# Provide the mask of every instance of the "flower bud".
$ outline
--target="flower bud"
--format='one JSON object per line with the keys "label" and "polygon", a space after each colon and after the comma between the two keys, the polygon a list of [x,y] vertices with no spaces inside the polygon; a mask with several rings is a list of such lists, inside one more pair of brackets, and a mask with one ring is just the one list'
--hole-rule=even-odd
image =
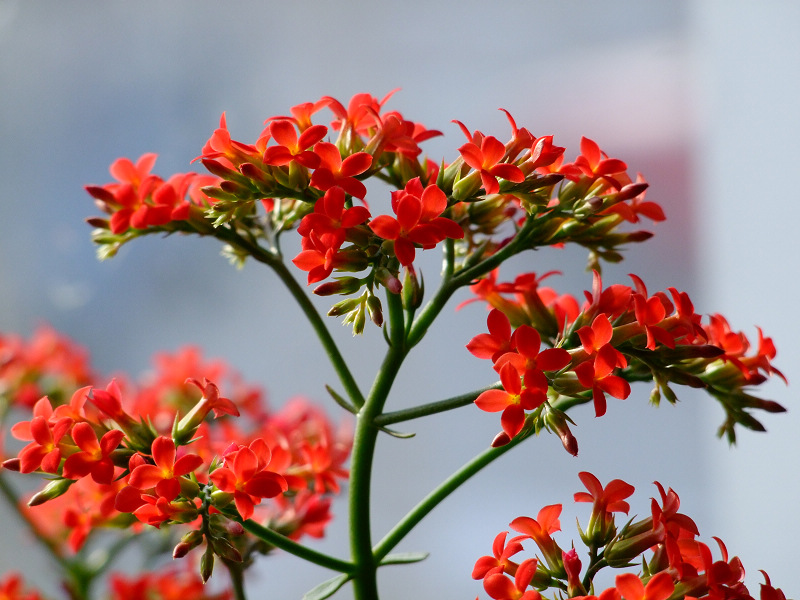
{"label": "flower bud", "polygon": [[367,298],[366,306],[372,321],[379,327],[381,327],[383,323],[383,317],[382,308],[380,300],[377,296],[371,295]]}
{"label": "flower bud", "polygon": [[213,505],[218,508],[223,508],[230,504],[234,500],[233,494],[221,491],[222,490],[216,490],[211,493],[211,500]]}
{"label": "flower bud", "polygon": [[210,542],[211,546],[215,554],[226,560],[234,562],[242,562],[242,558],[241,554],[227,539],[221,538],[211,539]]}
{"label": "flower bud", "polygon": [[424,292],[424,282],[421,276],[418,279],[413,269],[407,267],[402,288],[402,301],[403,307],[407,310],[416,310],[422,303]]}
{"label": "flower bud", "polygon": [[454,183],[453,188],[452,196],[455,201],[463,201],[468,199],[476,193],[481,188],[482,184],[479,171],[474,171],[462,179]]}
{"label": "flower bud", "polygon": [[395,294],[399,294],[403,288],[403,286],[399,280],[390,270],[385,267],[378,267],[374,273],[375,280],[386,288],[388,292]]}
{"label": "flower bud", "polygon": [[352,294],[358,291],[363,283],[361,279],[354,277],[337,277],[335,281],[331,281],[323,283],[313,290],[313,293],[320,296],[326,296],[338,294],[346,295]]}
{"label": "flower bud", "polygon": [[630,536],[620,536],[608,544],[604,552],[604,557],[611,568],[620,568],[628,566],[644,552],[650,548],[662,542],[666,532],[663,524],[659,522],[655,528],[649,529],[642,533]]}
{"label": "flower bud", "polygon": [[200,573],[202,581],[205,583],[209,580],[213,572],[214,564],[214,552],[210,545],[209,545],[201,558],[200,565]]}
{"label": "flower bud", "polygon": [[181,558],[187,555],[189,551],[190,551],[202,543],[204,536],[200,531],[192,530],[183,536],[180,541],[175,547],[173,551],[173,559]]}
{"label": "flower bud", "polygon": [[57,479],[52,481],[42,490],[37,493],[29,500],[28,505],[30,507],[37,506],[63,495],[76,480],[66,479]]}

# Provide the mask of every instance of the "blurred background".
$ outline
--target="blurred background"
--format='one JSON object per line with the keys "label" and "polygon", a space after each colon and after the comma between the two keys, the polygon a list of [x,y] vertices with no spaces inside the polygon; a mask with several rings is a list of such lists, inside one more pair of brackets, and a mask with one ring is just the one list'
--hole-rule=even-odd
{"label": "blurred background", "polygon": [[[358,91],[381,96],[400,86],[387,107],[446,134],[423,146],[433,159],[452,161],[464,139],[452,118],[502,139],[510,133],[501,106],[536,135],[552,134],[573,159],[582,135],[594,138],[609,155],[623,159],[652,184],[647,197],[662,204],[669,220],[652,227],[656,238],[629,251],[629,260],[604,272],[605,283],[627,283],[629,271],[641,275],[652,292],[673,285],[690,293],[699,312],[721,312],[754,340],[758,324],[780,349],[776,363],[795,384],[800,380],[800,321],[797,316],[800,203],[794,180],[800,155],[800,119],[797,112],[800,75],[800,4],[787,1],[676,0],[649,2],[509,1],[375,2],[214,2],[191,0],[116,3],[0,0],[0,331],[27,334],[46,321],[89,348],[99,372],[143,372],[155,351],[198,343],[209,357],[224,357],[250,380],[265,384],[273,407],[298,394],[326,403],[331,415],[341,418],[322,386],[335,380],[300,313],[272,274],[252,264],[239,272],[228,265],[213,240],[178,237],[139,239],[110,261],[97,262],[84,219],[98,213],[82,186],[109,182],[108,165],[118,157],[157,152],[157,174],[187,171],[225,110],[233,138],[253,142],[269,116],[286,114],[291,106],[329,94],[345,102]],[[790,408],[788,414],[764,416],[769,435],[742,432],[736,448],[714,437],[723,413],[709,397],[680,390],[681,404],[652,409],[645,386],[624,402],[611,400],[606,417],[596,420],[590,408],[575,413],[581,452],[577,459],[567,455],[553,435],[528,442],[462,488],[403,542],[398,551],[431,551],[429,559],[415,566],[386,568],[380,578],[385,599],[483,596],[483,590],[469,576],[476,558],[491,551],[493,537],[519,515],[534,516],[543,505],[564,502],[562,545],[568,548],[576,515],[570,496],[581,488],[577,473],[589,469],[604,482],[619,477],[638,487],[632,511],[645,516],[656,479],[680,493],[683,511],[695,518],[704,541],[718,535],[745,564],[751,592],[757,593],[762,568],[789,597],[799,595],[793,545],[800,536],[800,421],[795,388],[776,383],[762,392]],[[411,440],[381,439],[375,466],[374,520],[376,540],[440,480],[483,449],[499,429],[498,419],[469,407],[404,427],[418,434]],[[492,382],[495,373],[463,349],[468,339],[485,328],[484,308],[473,305],[459,312],[448,309],[401,373],[389,407],[395,409],[468,391]],[[249,581],[253,597],[296,598],[331,574],[285,555],[262,559]],[[547,282],[573,294],[592,286],[583,251],[526,253],[513,267],[541,273],[555,268],[565,274]],[[9,518],[3,519],[0,571],[22,570],[52,592],[47,562]],[[375,327],[359,340],[333,320],[329,324],[364,387],[376,369],[385,342]],[[346,556],[344,520],[339,518],[316,548]],[[439,258],[427,257],[422,270],[432,288]]]}

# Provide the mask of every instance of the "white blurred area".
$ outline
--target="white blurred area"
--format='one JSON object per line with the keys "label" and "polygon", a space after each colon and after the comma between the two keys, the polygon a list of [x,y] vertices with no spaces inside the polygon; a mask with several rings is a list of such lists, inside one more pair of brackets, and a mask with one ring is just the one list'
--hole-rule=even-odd
{"label": "white blurred area", "polygon": [[[434,159],[452,160],[464,138],[451,118],[502,139],[510,133],[501,106],[536,135],[553,133],[572,159],[584,134],[651,182],[649,197],[663,205],[669,221],[652,227],[656,238],[628,251],[629,259],[604,271],[605,283],[626,282],[629,271],[641,275],[652,291],[673,285],[690,293],[699,312],[720,312],[756,340],[756,323],[776,340],[779,365],[791,381],[800,382],[797,311],[798,203],[794,177],[800,157],[800,120],[796,111],[800,70],[800,7],[789,0],[757,3],[690,0],[643,2],[376,2],[218,3],[203,1],[116,3],[0,0],[0,330],[28,333],[45,320],[91,349],[98,371],[143,371],[154,351],[199,343],[210,357],[225,357],[251,380],[264,382],[274,406],[299,393],[328,403],[323,384],[336,382],[302,317],[275,277],[254,265],[237,272],[221,258],[215,241],[176,237],[139,239],[110,261],[96,262],[85,219],[97,212],[82,186],[110,182],[107,167],[115,158],[157,151],[159,175],[188,170],[225,110],[234,139],[254,141],[266,118],[327,94],[346,102],[357,91],[381,96],[400,86],[388,107],[445,134],[423,146]],[[462,488],[401,544],[398,551],[431,551],[420,565],[386,568],[381,580],[383,599],[476,597],[483,589],[469,578],[474,559],[490,551],[493,537],[519,515],[534,516],[543,505],[564,502],[562,546],[575,534],[572,494],[581,488],[577,473],[589,469],[605,482],[619,477],[638,487],[634,511],[647,513],[655,479],[679,492],[685,512],[696,518],[704,541],[719,535],[744,562],[751,591],[757,593],[761,568],[791,597],[799,596],[792,543],[800,537],[796,511],[800,488],[800,425],[793,387],[773,385],[766,394],[790,408],[790,413],[764,416],[769,435],[744,433],[735,449],[714,437],[723,412],[708,397],[681,391],[679,406],[648,407],[648,388],[637,388],[626,402],[612,400],[602,420],[586,409],[575,414],[581,455],[570,458],[552,435],[527,442]],[[381,439],[375,465],[375,540],[437,483],[485,447],[499,427],[497,417],[469,408],[403,427],[418,433],[414,440]],[[485,326],[485,312],[476,305],[457,313],[449,309],[404,368],[389,404],[391,410],[468,391],[491,382],[495,373],[465,352],[464,344]],[[285,555],[262,560],[254,570],[251,597],[297,598],[330,574]],[[565,272],[547,282],[577,294],[591,285],[582,251],[528,253],[514,263],[516,269]],[[366,389],[385,345],[377,329],[356,340],[334,320],[329,324]],[[48,568],[30,541],[5,516],[0,571],[23,568],[36,582]],[[317,548],[346,557],[344,517]],[[425,257],[426,284],[433,288],[438,258]]]}

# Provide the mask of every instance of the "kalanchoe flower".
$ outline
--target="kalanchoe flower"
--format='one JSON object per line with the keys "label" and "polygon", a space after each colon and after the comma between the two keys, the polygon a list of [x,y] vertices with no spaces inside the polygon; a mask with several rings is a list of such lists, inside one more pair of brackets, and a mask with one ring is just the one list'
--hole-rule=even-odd
{"label": "kalanchoe flower", "polygon": [[517,536],[506,542],[508,531],[500,533],[495,537],[492,548],[493,556],[481,556],[476,562],[473,569],[472,574],[472,579],[482,579],[490,573],[496,571],[512,573],[516,571],[518,564],[510,561],[510,557],[524,550],[520,540],[525,538],[525,536]]}
{"label": "kalanchoe flower", "polygon": [[259,504],[263,498],[272,498],[286,491],[288,487],[285,479],[280,475],[267,469],[271,459],[271,451],[262,438],[258,438],[246,446],[233,446],[224,456],[225,465],[211,472],[210,479],[222,492],[231,493],[237,509],[242,519],[247,520],[253,515],[255,505]]}
{"label": "kalanchoe flower", "polygon": [[13,470],[17,470],[23,473],[29,473],[40,469],[49,473],[57,473],[59,468],[63,452],[62,441],[74,422],[69,416],[53,420],[53,410],[48,398],[43,396],[34,406],[33,417],[30,422],[20,422],[11,427],[11,432],[14,437],[23,441],[32,440],[19,453],[17,459],[10,459],[2,463],[4,467]]}
{"label": "kalanchoe flower", "polygon": [[446,238],[461,239],[464,235],[463,230],[452,220],[441,215],[447,208],[447,198],[443,191],[434,183],[423,188],[419,178],[415,178],[408,182],[403,190],[392,193],[392,206],[397,218],[384,215],[373,218],[368,225],[381,238],[394,241],[394,252],[401,265],[407,267],[411,265],[415,257],[415,246],[419,245],[424,249],[431,249]]}
{"label": "kalanchoe flower", "polygon": [[541,596],[537,590],[528,588],[536,572],[538,560],[534,558],[522,561],[517,569],[513,581],[500,572],[488,573],[484,579],[484,588],[488,595],[495,600],[540,600]]}
{"label": "kalanchoe flower", "polygon": [[619,512],[628,513],[630,507],[626,499],[632,495],[635,490],[633,486],[619,479],[612,480],[604,487],[594,475],[588,472],[580,472],[579,477],[589,492],[578,492],[574,494],[574,502],[592,502],[592,511],[589,523],[586,530],[587,539],[591,540],[598,544],[604,544],[608,542],[615,532],[614,518],[612,513]]}
{"label": "kalanchoe flower", "polygon": [[98,440],[97,435],[91,425],[87,423],[76,423],[71,430],[70,434],[80,451],[68,456],[63,464],[62,475],[68,479],[77,479],[90,474],[95,483],[110,484],[114,477],[115,468],[111,454],[117,448],[124,437],[124,432],[116,429],[109,430]]}
{"label": "kalanchoe flower", "polygon": [[528,517],[519,517],[510,522],[510,527],[524,536],[531,539],[537,544],[551,571],[560,572],[563,567],[563,552],[553,538],[551,534],[561,530],[559,517],[562,511],[562,504],[556,504],[543,507],[539,512],[536,519]]}
{"label": "kalanchoe flower", "polygon": [[220,396],[218,387],[212,382],[205,378],[202,384],[194,378],[190,378],[185,381],[195,386],[204,394],[197,403],[177,424],[173,436],[178,443],[186,443],[193,435],[197,428],[205,419],[209,413],[213,411],[215,418],[224,415],[240,416],[236,406],[227,398]]}
{"label": "kalanchoe flower", "polygon": [[314,154],[320,158],[319,166],[313,172],[309,185],[321,191],[326,191],[335,186],[339,186],[350,195],[363,200],[367,191],[363,183],[354,177],[367,171],[372,163],[372,156],[364,152],[356,152],[343,159],[338,148],[333,144],[326,142],[318,142],[314,147]]}
{"label": "kalanchoe flower", "polygon": [[175,500],[181,492],[180,478],[192,473],[202,465],[203,459],[196,454],[186,453],[176,459],[177,451],[174,440],[166,436],[160,436],[152,443],[151,454],[154,464],[142,464],[132,469],[128,481],[130,486],[143,490],[154,488],[157,496],[162,497],[169,501]]}
{"label": "kalanchoe flower", "polygon": [[469,142],[460,147],[459,151],[465,163],[474,169],[479,173],[482,186],[486,194],[495,194],[499,192],[500,186],[498,182],[499,178],[519,183],[525,180],[525,175],[516,165],[500,162],[506,154],[505,146],[498,140],[491,136],[485,136],[478,147],[477,143]]}
{"label": "kalanchoe flower", "polygon": [[615,583],[617,589],[625,600],[665,600],[670,597],[675,587],[675,585],[669,573],[662,572],[651,577],[645,585],[638,576],[631,573],[627,573],[616,576]]}
{"label": "kalanchoe flower", "polygon": [[273,120],[269,125],[269,132],[272,138],[277,144],[266,148],[263,158],[264,163],[278,166],[287,165],[294,162],[306,168],[315,169],[320,165],[320,159],[318,155],[308,149],[322,140],[327,133],[327,127],[320,125],[312,125],[301,133],[298,137],[293,124],[287,120]]}

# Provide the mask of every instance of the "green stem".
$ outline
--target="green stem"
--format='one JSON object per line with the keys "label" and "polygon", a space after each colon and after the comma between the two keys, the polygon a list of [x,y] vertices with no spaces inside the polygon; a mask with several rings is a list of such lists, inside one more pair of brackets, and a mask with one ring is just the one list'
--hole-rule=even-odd
{"label": "green stem", "polygon": [[498,448],[489,448],[464,465],[432,491],[403,517],[384,537],[374,548],[373,553],[378,562],[387,556],[410,531],[441,502],[473,476],[529,436],[530,432],[526,433],[522,432],[506,445]]}
{"label": "green stem", "polygon": [[375,421],[382,411],[393,383],[407,353],[404,334],[402,301],[398,295],[387,294],[390,333],[389,337],[391,344],[385,356],[366,401],[357,416],[351,460],[349,511],[351,556],[356,569],[353,573],[353,587],[356,600],[377,600],[378,596],[376,573],[379,562],[375,558],[372,551],[371,510],[370,506],[372,469],[376,443],[379,431],[375,426]]}
{"label": "green stem", "polygon": [[452,257],[446,254],[445,261],[445,276],[439,289],[435,295],[424,308],[414,323],[408,335],[407,342],[409,348],[417,344],[423,337],[435,319],[444,307],[450,298],[459,288],[469,285],[476,279],[488,273],[510,257],[522,251],[528,247],[528,241],[534,230],[534,219],[530,217],[510,242],[494,254],[469,267],[454,273],[451,266]]}
{"label": "green stem", "polygon": [[307,561],[332,570],[344,573],[350,573],[355,569],[352,563],[335,558],[297,543],[287,537],[252,520],[242,521],[244,529],[253,535],[273,546],[280,548]]}
{"label": "green stem", "polygon": [[234,600],[247,600],[244,585],[243,568],[241,563],[225,559],[222,560],[229,572],[234,596]]}
{"label": "green stem", "polygon": [[498,383],[491,386],[447,399],[397,411],[382,414],[375,419],[375,424],[379,426],[386,426],[435,414],[455,409],[472,404],[477,397],[485,391],[492,389],[501,389],[502,384]]}
{"label": "green stem", "polygon": [[271,267],[279,277],[300,307],[317,335],[351,401],[358,407],[362,406],[364,402],[364,397],[337,346],[320,315],[304,290],[296,280],[281,259],[280,255],[269,251],[255,243],[249,241],[230,229],[221,227],[216,232],[217,237],[244,250],[256,260]]}

